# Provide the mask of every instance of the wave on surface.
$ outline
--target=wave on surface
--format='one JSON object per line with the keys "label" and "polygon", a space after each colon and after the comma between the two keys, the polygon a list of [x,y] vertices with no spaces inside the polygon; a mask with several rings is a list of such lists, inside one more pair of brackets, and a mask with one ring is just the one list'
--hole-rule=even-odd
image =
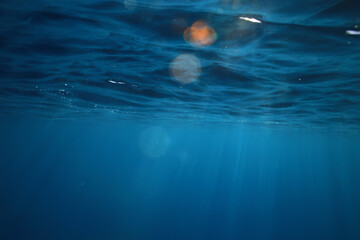
{"label": "wave on surface", "polygon": [[360,130],[360,35],[359,29],[360,17],[355,13],[360,4],[354,0],[342,1],[293,1],[287,5],[278,0],[266,1],[209,0],[205,1],[144,1],[140,0],[108,1],[55,1],[37,0],[30,5],[19,0],[0,2],[0,102],[1,115],[30,115],[51,118],[80,118],[99,117],[180,120],[203,122],[280,125],[294,127],[336,127]]}

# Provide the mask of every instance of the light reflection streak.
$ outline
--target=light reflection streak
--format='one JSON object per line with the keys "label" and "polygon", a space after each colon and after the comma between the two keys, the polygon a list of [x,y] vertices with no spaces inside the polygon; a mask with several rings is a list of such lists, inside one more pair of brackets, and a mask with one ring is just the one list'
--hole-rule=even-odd
{"label": "light reflection streak", "polygon": [[240,19],[251,22],[256,23],[263,23],[259,20],[254,18],[244,17],[239,17],[239,19]]}
{"label": "light reflection streak", "polygon": [[360,31],[352,30],[346,30],[346,34],[351,35],[360,35]]}

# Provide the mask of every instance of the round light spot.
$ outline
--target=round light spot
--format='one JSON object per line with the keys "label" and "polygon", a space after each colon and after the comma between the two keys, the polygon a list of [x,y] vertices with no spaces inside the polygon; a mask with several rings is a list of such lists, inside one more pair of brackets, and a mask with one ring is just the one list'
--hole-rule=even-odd
{"label": "round light spot", "polygon": [[167,149],[169,145],[169,138],[166,132],[162,127],[157,126],[153,126],[146,129],[141,133],[139,141],[140,148],[144,155],[148,157],[153,159],[158,158],[166,153]]}
{"label": "round light spot", "polygon": [[178,81],[184,84],[188,84],[193,82],[197,80],[199,78],[201,71],[201,66],[200,62],[198,58],[192,54],[182,54],[175,58],[172,62],[170,68],[171,73],[174,78]]}
{"label": "round light spot", "polygon": [[195,22],[192,26],[186,29],[183,36],[185,41],[188,42],[193,45],[202,47],[203,46],[207,46],[212,44],[216,41],[217,37],[217,35],[214,29],[209,26],[206,22],[200,20]]}

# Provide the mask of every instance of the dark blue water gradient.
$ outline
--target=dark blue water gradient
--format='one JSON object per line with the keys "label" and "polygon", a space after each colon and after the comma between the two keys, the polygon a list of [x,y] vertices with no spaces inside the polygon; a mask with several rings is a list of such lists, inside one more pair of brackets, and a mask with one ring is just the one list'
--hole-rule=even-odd
{"label": "dark blue water gradient", "polygon": [[68,239],[185,240],[232,240],[243,239],[258,240],[269,239],[280,240],[284,239],[301,240],[306,239],[355,240],[360,238],[359,218],[360,214],[360,153],[359,148],[360,140],[358,136],[280,131],[266,131],[255,129],[213,127],[201,128],[191,125],[181,125],[164,128],[170,141],[166,152],[157,158],[149,158],[138,145],[142,132],[150,126],[130,123],[75,121],[18,121],[0,123],[0,153],[0,238],[8,240],[28,239],[33,240],[51,239],[58,240]]}
{"label": "dark blue water gradient", "polygon": [[[315,128],[329,128],[359,130],[360,116],[360,36],[346,34],[346,30],[357,30],[359,22],[359,1],[293,1],[286,3],[278,1],[156,1],[36,1],[0,1],[0,107],[2,115],[31,116],[50,118],[92,118],[97,117],[131,119],[187,119],[194,122],[208,122]],[[197,81],[186,85],[176,82],[169,69],[173,59],[184,53],[194,54],[201,62],[201,75]],[[182,35],[185,28],[198,20],[206,21],[217,33],[217,40],[213,45],[199,48],[185,42]],[[263,22],[255,23],[239,19],[239,16],[253,17]]]}

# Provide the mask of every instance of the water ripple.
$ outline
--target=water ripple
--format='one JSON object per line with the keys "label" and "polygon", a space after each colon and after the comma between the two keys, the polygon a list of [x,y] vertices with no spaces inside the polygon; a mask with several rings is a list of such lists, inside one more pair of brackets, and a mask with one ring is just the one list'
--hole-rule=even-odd
{"label": "water ripple", "polygon": [[[339,127],[360,130],[360,53],[360,39],[358,35],[347,33],[359,31],[360,20],[355,9],[359,9],[359,3],[353,0],[313,1],[301,1],[285,4],[280,1],[218,1],[214,0],[170,2],[166,1],[80,1],[76,2],[36,0],[32,5],[7,0],[0,3],[0,100],[0,110],[2,115],[28,115],[52,118],[107,117],[155,120],[186,120],[198,123],[253,124],[313,128]],[[172,64],[180,56],[191,56],[191,61],[179,62],[185,66]],[[173,74],[183,74],[179,78]]]}

